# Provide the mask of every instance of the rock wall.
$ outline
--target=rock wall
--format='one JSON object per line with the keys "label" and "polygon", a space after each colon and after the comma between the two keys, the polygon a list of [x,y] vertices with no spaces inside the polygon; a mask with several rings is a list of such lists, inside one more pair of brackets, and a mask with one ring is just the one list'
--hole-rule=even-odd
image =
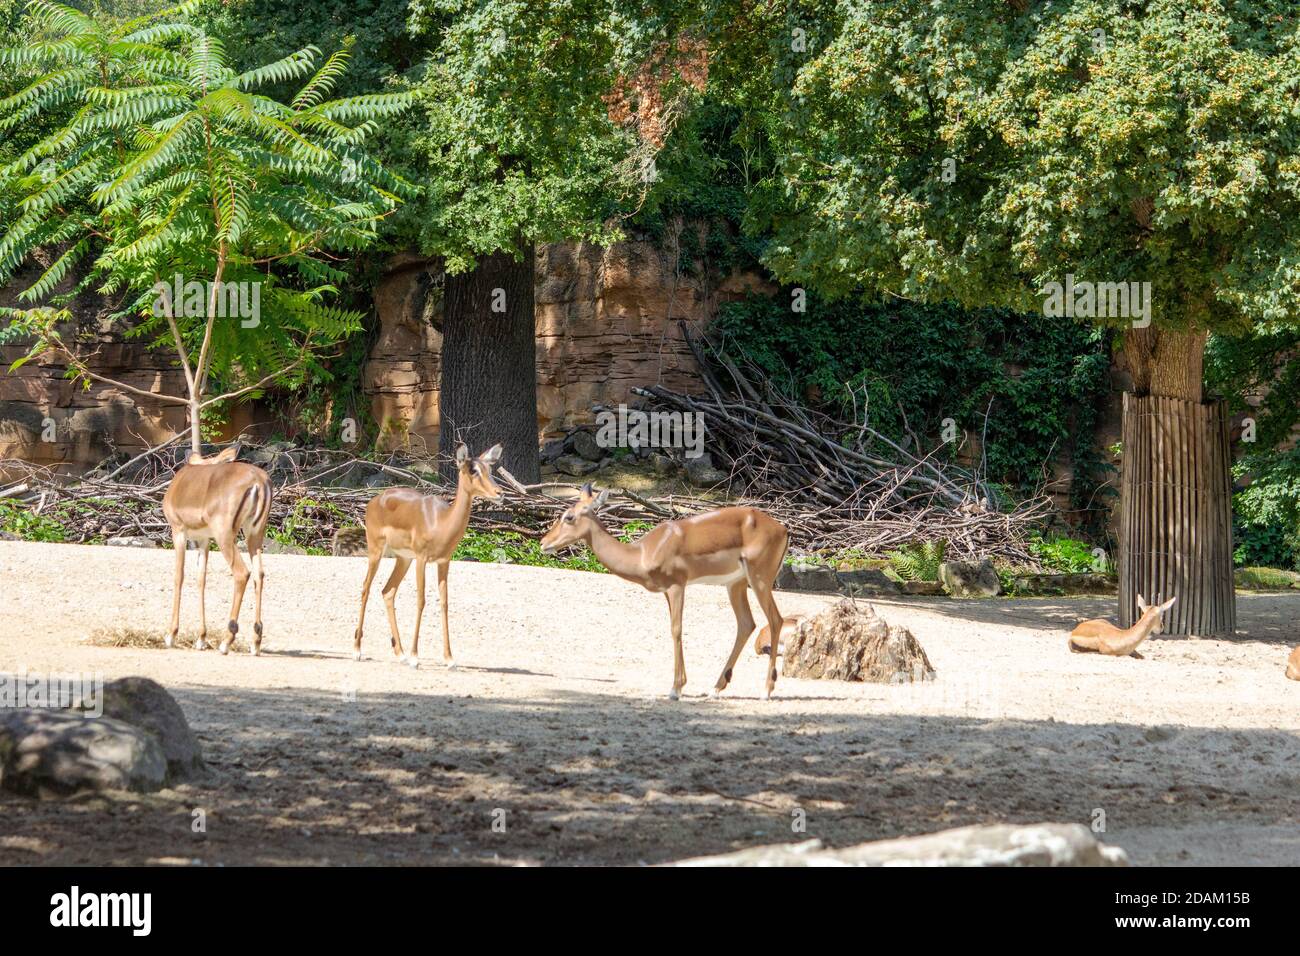
{"label": "rock wall", "polygon": [[[588,244],[555,244],[539,247],[537,254],[536,321],[539,436],[554,436],[567,426],[593,420],[593,404],[614,405],[630,400],[633,386],[657,383],[690,392],[700,386],[695,362],[681,336],[678,320],[707,326],[722,303],[741,298],[752,291],[775,291],[756,275],[680,274],[675,258],[647,241],[628,241],[607,248]],[[437,448],[438,400],[442,278],[435,262],[402,255],[392,261],[375,291],[375,303],[379,332],[365,370],[364,386],[381,433],[381,447]]]}
{"label": "rock wall", "polygon": [[[556,244],[538,247],[536,301],[539,436],[547,437],[570,425],[592,420],[594,403],[614,405],[628,400],[632,386],[659,382],[675,389],[694,390],[699,384],[693,359],[681,337],[678,319],[707,326],[721,303],[770,288],[757,275],[718,276],[704,269],[686,275],[676,270],[676,258],[647,241],[630,241],[607,248],[585,244]],[[185,427],[184,408],[145,400],[115,387],[94,383],[88,390],[64,376],[66,368],[56,357],[48,356],[7,374],[0,370],[0,456],[80,471],[115,453],[135,454]],[[442,275],[436,261],[403,253],[390,259],[373,295],[377,335],[362,373],[362,386],[369,398],[382,449],[406,446],[433,452],[438,445]],[[183,380],[171,356],[109,330],[108,309],[95,293],[85,293],[71,307],[79,325],[75,332],[94,355],[93,370],[146,391],[184,394]],[[291,424],[273,422],[265,408],[245,404],[234,410],[226,432],[292,430]],[[0,347],[4,369],[27,352],[24,344]],[[19,306],[14,296],[35,274],[0,292],[0,305]]]}

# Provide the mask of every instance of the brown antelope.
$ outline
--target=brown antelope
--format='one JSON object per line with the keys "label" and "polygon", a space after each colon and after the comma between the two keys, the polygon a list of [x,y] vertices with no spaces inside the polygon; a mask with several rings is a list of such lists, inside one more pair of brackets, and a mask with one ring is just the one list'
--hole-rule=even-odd
{"label": "brown antelope", "polygon": [[[490,472],[502,455],[502,446],[496,445],[472,461],[463,443],[457,450],[458,486],[451,504],[411,488],[400,487],[387,489],[368,502],[365,519],[368,567],[361,597],[360,619],[354,637],[354,659],[361,660],[361,643],[368,597],[379,562],[388,552],[395,556],[394,568],[382,591],[396,659],[414,668],[419,666],[418,648],[421,621],[425,603],[425,575],[427,562],[432,561],[437,568],[444,660],[449,667],[455,667],[449,640],[448,619],[448,574],[450,559],[467,529],[472,500],[479,496],[498,501],[503,494]],[[410,655],[404,654],[395,615],[395,594],[413,559],[416,563],[417,610]]]}
{"label": "brown antelope", "polygon": [[1300,646],[1296,646],[1292,651],[1289,657],[1285,673],[1287,678],[1294,680],[1300,681]]}
{"label": "brown antelope", "polygon": [[[667,597],[674,649],[674,682],[668,698],[677,700],[686,681],[682,644],[682,614],[686,586],[693,583],[726,584],[737,625],[736,641],[713,691],[715,697],[729,685],[735,663],[755,627],[746,590],[752,587],[771,628],[779,633],[782,620],[771,591],[787,549],[788,537],[785,527],[770,516],[754,508],[730,507],[660,524],[633,543],[627,544],[610,535],[595,517],[608,497],[608,490],[595,494],[590,483],[583,487],[575,504],[565,511],[542,539],[542,550],[548,554],[579,541],[586,544],[600,562],[616,575]],[[770,698],[776,682],[777,643],[769,642],[769,667],[765,694]]]}
{"label": "brown antelope", "polygon": [[1176,602],[1176,597],[1160,605],[1148,606],[1142,596],[1138,594],[1137,604],[1142,617],[1129,628],[1121,629],[1103,619],[1095,619],[1082,622],[1070,634],[1069,645],[1072,651],[1093,651],[1112,656],[1132,656],[1142,660],[1142,656],[1136,652],[1137,647],[1152,633],[1159,630],[1161,616]]}
{"label": "brown antelope", "polygon": [[[756,656],[762,656],[770,653],[770,625],[765,623],[755,629],[753,645]],[[797,615],[790,617],[785,617],[782,624],[777,653],[783,655],[787,637],[794,633],[805,619],[805,615]]]}
{"label": "brown antelope", "polygon": [[254,638],[250,647],[252,655],[259,655],[262,636],[262,603],[264,576],[262,548],[270,512],[272,489],[266,471],[251,464],[236,461],[239,446],[233,446],[208,459],[194,453],[173,478],[163,499],[163,510],[172,530],[175,559],[174,597],[171,625],[165,645],[172,647],[179,629],[180,602],[187,540],[195,540],[199,554],[199,601],[201,624],[196,649],[204,649],[206,634],[205,590],[210,541],[215,540],[234,577],[233,598],[227,626],[228,634],[218,647],[224,656],[238,634],[238,617],[250,573],[239,554],[236,542],[242,530],[253,569],[255,592]]}

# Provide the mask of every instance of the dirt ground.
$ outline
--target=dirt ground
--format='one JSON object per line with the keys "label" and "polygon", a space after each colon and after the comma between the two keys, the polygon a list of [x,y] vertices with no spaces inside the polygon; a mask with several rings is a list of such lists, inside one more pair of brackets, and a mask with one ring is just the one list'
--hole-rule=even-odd
{"label": "dirt ground", "polygon": [[[1300,684],[1282,676],[1289,647],[1300,641],[1300,595],[1238,594],[1241,633],[1233,641],[1153,638],[1142,661],[1069,654],[1064,635],[1078,619],[1112,613],[1111,598],[876,602],[882,616],[913,629],[939,673],[933,685],[887,686],[780,679],[774,701],[760,699],[765,667],[747,650],[723,699],[706,697],[729,649],[734,626],[724,588],[699,585],[688,593],[685,618],[686,698],[668,702],[673,660],[664,599],[610,576],[499,565],[454,564],[450,576],[452,641],[460,668],[443,668],[435,586],[425,614],[421,670],[399,666],[391,657],[381,598],[371,598],[363,661],[350,655],[365,559],[268,555],[264,656],[95,647],[86,642],[97,630],[131,626],[163,632],[170,609],[171,555],[166,551],[0,542],[0,670],[152,676],[179,699],[213,769],[207,779],[149,796],[112,795],[43,803],[0,793],[0,864],[200,863],[205,864],[639,864],[814,837],[831,846],[990,822],[1105,821],[1104,837],[1142,864],[1300,864]],[[215,555],[208,584],[211,632],[223,625],[230,575]],[[833,598],[779,593],[783,613],[816,612]],[[399,620],[408,641],[415,608],[412,574],[398,597]],[[196,629],[195,558],[191,555],[182,626]],[[202,810],[207,832],[194,833],[195,810]],[[241,621],[251,632],[251,599]]]}

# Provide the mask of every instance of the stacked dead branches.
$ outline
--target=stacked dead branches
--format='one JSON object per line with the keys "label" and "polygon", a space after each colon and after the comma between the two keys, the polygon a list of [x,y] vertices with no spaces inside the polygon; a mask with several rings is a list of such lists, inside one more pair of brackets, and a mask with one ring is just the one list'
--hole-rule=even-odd
{"label": "stacked dead branches", "polygon": [[[911,452],[863,423],[840,423],[787,399],[754,371],[744,372],[706,342],[688,334],[703,373],[707,394],[688,396],[657,386],[634,390],[654,409],[696,413],[705,423],[706,446],[717,464],[730,471],[730,503],[760,506],[788,526],[795,552],[854,549],[864,554],[881,554],[912,542],[943,539],[952,557],[993,556],[1031,567],[1037,563],[1024,544],[1028,531],[1050,510],[1047,497],[1039,497],[1006,510],[996,509],[979,477],[935,455]],[[382,485],[403,484],[448,496],[453,490],[438,482],[436,461],[395,454],[383,458],[363,457],[342,450],[279,443],[244,447],[239,457],[268,469],[275,488],[271,527],[301,546],[327,549],[339,528],[362,525],[365,506]],[[112,461],[75,480],[19,461],[0,461],[0,500],[22,500],[35,514],[56,514],[69,541],[85,542],[125,536],[171,540],[160,506],[168,483],[187,452],[181,436],[125,461]],[[575,488],[559,483],[524,485],[502,471],[503,502],[479,502],[472,511],[471,528],[537,536],[566,508]],[[718,507],[718,501],[688,496],[649,498],[617,489],[603,515],[612,531],[677,518]]]}

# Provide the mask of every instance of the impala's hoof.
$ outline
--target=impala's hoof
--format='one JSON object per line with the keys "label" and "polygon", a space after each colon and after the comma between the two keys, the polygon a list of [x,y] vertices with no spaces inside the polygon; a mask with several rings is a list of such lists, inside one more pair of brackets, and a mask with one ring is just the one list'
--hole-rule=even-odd
{"label": "impala's hoof", "polygon": [[[203,638],[201,637],[196,640],[194,646],[194,650],[199,651],[205,650],[207,646]],[[171,647],[171,642],[169,641],[167,646]]]}
{"label": "impala's hoof", "polygon": [[260,656],[260,648],[255,646],[250,648],[250,656],[256,657]]}
{"label": "impala's hoof", "polygon": [[229,643],[222,643],[219,647],[220,654],[224,656],[228,654],[229,648]]}
{"label": "impala's hoof", "polygon": [[406,662],[410,668],[414,669],[418,669],[420,665],[418,657],[411,656],[406,659]]}
{"label": "impala's hoof", "polygon": [[711,690],[709,695],[711,699],[720,699],[722,692],[716,688]]}
{"label": "impala's hoof", "polygon": [[678,689],[672,689],[668,694],[668,700],[674,701],[679,700],[680,696]]}
{"label": "impala's hoof", "polygon": [[170,635],[165,638],[165,647],[169,649],[173,647],[174,643],[175,635]]}
{"label": "impala's hoof", "polygon": [[445,665],[448,670],[457,670],[458,668],[457,662],[453,658],[445,659]]}
{"label": "impala's hoof", "polygon": [[356,661],[360,661],[362,658],[362,654],[360,650],[354,651],[353,659]]}

